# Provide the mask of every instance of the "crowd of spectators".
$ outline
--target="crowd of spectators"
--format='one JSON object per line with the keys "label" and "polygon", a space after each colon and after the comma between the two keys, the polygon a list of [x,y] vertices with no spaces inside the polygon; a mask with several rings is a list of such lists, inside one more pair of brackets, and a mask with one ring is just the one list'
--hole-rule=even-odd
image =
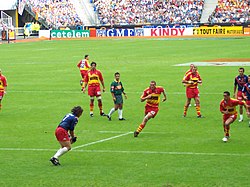
{"label": "crowd of spectators", "polygon": [[94,0],[94,10],[97,11],[99,19],[101,24],[107,24],[114,25],[118,24],[122,25],[131,24],[159,23],[164,24],[187,23],[199,23],[202,12],[204,3],[204,0],[170,0],[166,1],[160,0],[102,0]]}
{"label": "crowd of spectators", "polygon": [[250,1],[248,0],[219,0],[215,10],[209,18],[209,22],[214,23],[239,23],[250,22]]}
{"label": "crowd of spectators", "polygon": [[70,0],[27,0],[27,4],[31,7],[32,7],[32,11],[40,18],[45,19],[45,20],[50,27],[56,28],[63,27],[74,26],[78,25],[81,21],[77,13],[73,4]]}

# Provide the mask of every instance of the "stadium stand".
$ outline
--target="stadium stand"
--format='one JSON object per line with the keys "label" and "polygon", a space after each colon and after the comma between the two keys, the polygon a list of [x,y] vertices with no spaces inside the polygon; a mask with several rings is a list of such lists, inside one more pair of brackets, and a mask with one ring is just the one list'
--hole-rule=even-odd
{"label": "stadium stand", "polygon": [[115,25],[140,24],[150,23],[159,24],[192,23],[199,23],[204,3],[204,0],[172,0],[168,1],[156,0],[143,0],[139,1],[131,0],[124,0],[120,1],[112,0],[94,0],[94,10],[97,11],[99,19],[101,24]]}
{"label": "stadium stand", "polygon": [[38,17],[45,19],[48,24],[52,28],[66,27],[71,26],[75,26],[82,22],[81,21],[81,20],[76,12],[75,8],[73,4],[70,0],[27,0],[27,5],[31,7],[32,7],[33,12],[35,12]]}
{"label": "stadium stand", "polygon": [[241,23],[250,22],[250,1],[248,0],[219,0],[218,3],[218,4],[215,9],[211,16],[209,18],[209,22],[212,23]]}

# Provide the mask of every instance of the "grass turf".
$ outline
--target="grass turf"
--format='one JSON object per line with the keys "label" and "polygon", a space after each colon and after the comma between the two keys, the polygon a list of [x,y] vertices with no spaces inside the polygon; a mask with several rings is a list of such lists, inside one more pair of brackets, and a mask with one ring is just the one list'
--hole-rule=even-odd
{"label": "grass turf", "polygon": [[[223,91],[227,90],[232,93],[234,77],[238,74],[238,66],[227,67],[223,66],[198,66],[204,84],[200,86],[201,100],[201,112],[207,118],[197,119],[194,107],[190,107],[186,118],[182,117],[185,100],[185,89],[181,83],[182,78],[188,67],[173,66],[180,63],[186,63],[223,58],[250,58],[250,37],[242,38],[220,38],[172,40],[168,39],[121,39],[99,40],[49,41],[44,41],[32,43],[19,43],[7,45],[0,45],[0,67],[8,80],[8,89],[2,103],[4,107],[0,113],[1,136],[0,151],[0,186],[7,186],[106,186],[236,186],[248,186],[248,176],[250,171],[249,130],[246,114],[244,123],[235,122],[231,127],[231,140],[227,143],[222,143],[223,131],[219,106]],[[119,70],[128,98],[124,104],[124,116],[127,121],[118,121],[117,112],[113,114],[112,121],[100,116],[95,101],[94,118],[89,118],[89,98],[86,94],[81,93],[79,84],[80,74],[76,66],[77,62],[82,58],[84,54],[90,54],[90,61],[97,61],[97,68],[103,72],[107,92],[102,94],[104,110],[107,114],[113,105],[111,95],[108,90],[115,72]],[[84,113],[75,130],[79,140],[72,147],[80,146],[60,158],[61,166],[56,168],[49,163],[49,159],[59,147],[54,136],[54,130],[62,118],[74,105],[81,105],[84,109]],[[155,80],[158,85],[164,86],[167,92],[168,100],[164,103],[160,103],[160,110],[155,119],[149,121],[147,125],[138,138],[134,138],[132,133],[139,125],[143,117],[145,103],[140,103],[140,96],[142,92],[149,84],[150,80]],[[247,76],[249,73],[248,67],[245,67]]]}

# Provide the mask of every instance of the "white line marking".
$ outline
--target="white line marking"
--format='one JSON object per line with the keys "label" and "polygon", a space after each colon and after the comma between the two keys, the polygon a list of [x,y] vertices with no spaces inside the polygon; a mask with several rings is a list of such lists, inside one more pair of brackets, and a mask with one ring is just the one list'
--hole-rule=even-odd
{"label": "white line marking", "polygon": [[[250,155],[250,154],[229,153],[208,153],[190,152],[168,152],[160,151],[162,152],[154,151],[125,151],[107,150],[71,150],[74,152],[78,152],[97,153],[122,153],[129,154],[154,154],[173,155],[188,155],[207,156],[232,156],[245,157],[249,157]],[[44,149],[26,148],[0,148],[0,151],[46,151],[50,152],[53,151],[53,152],[58,150],[54,149]]]}
{"label": "white line marking", "polygon": [[[53,93],[66,94],[81,94],[83,93],[79,90],[80,91],[70,91],[64,90],[66,91],[54,90],[55,91],[51,90],[9,90],[8,93],[51,93],[55,94]],[[167,92],[168,95],[182,95],[186,94],[186,92]],[[222,93],[220,93],[202,93],[202,95],[218,95]],[[127,92],[125,93],[134,94],[142,94],[142,92]],[[102,93],[105,94],[109,94],[108,92],[104,92],[106,93]]]}
{"label": "white line marking", "polygon": [[72,148],[72,150],[78,149],[79,148],[84,147],[95,144],[107,141],[117,138],[127,135],[132,133],[133,132],[129,132],[115,136],[112,136],[112,137],[100,140],[93,142],[92,142],[85,144]]}

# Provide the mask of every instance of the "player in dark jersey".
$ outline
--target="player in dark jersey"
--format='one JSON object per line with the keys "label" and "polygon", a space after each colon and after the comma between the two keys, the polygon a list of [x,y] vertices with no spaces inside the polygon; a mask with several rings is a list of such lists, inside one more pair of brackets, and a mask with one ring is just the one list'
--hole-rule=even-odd
{"label": "player in dark jersey", "polygon": [[[238,100],[242,101],[244,100],[242,94],[242,90],[244,85],[248,82],[248,78],[247,75],[244,74],[244,68],[239,68],[239,75],[235,77],[234,84],[234,93],[233,97],[237,99]],[[244,106],[240,105],[239,110],[240,115],[239,115],[240,117],[239,122],[242,122],[243,120],[243,107]],[[237,92],[237,97],[236,94],[236,89],[238,90]],[[238,86],[238,89],[237,88]]]}
{"label": "player in dark jersey", "polygon": [[111,115],[118,109],[119,120],[125,120],[125,118],[123,118],[122,113],[123,106],[123,102],[122,93],[124,96],[126,100],[127,98],[127,96],[125,92],[124,93],[124,88],[121,81],[120,80],[120,73],[118,72],[116,72],[114,76],[115,76],[115,80],[111,83],[110,91],[114,102],[114,107],[112,108],[107,116],[110,122],[111,120]]}
{"label": "player in dark jersey", "polygon": [[[242,95],[244,99],[246,102],[248,109],[249,112],[250,110],[249,105],[250,107],[250,75],[248,75],[248,83],[246,83],[243,87],[242,91]],[[248,111],[247,114],[248,118],[250,118],[250,114]],[[250,126],[250,120],[249,122],[249,128]]]}
{"label": "player in dark jersey", "polygon": [[59,161],[59,157],[71,150],[71,144],[72,144],[76,141],[76,137],[74,133],[74,130],[79,118],[82,114],[83,110],[80,106],[76,106],[70,111],[72,112],[68,114],[64,116],[64,117],[56,129],[55,134],[56,137],[61,147],[56,153],[50,160],[55,166],[60,165]]}

